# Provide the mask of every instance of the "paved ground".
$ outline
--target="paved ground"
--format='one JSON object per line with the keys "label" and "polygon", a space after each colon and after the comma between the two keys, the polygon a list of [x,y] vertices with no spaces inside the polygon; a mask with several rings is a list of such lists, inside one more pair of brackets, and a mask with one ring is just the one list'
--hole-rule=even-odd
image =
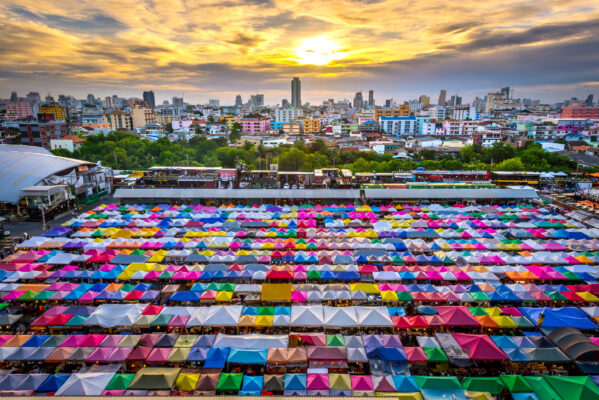
{"label": "paved ground", "polygon": [[[25,232],[30,236],[38,236],[43,233],[42,222],[20,222],[12,224],[5,222],[5,230],[10,231],[9,238],[5,239],[4,243],[0,243],[0,252],[2,252],[2,247],[7,246],[14,246],[23,240]],[[66,213],[59,215],[51,221],[46,221],[48,231],[52,227],[60,226],[60,225],[72,218],[71,211],[66,212]],[[106,195],[96,202],[83,206],[81,213],[92,209],[103,203],[108,203],[113,202],[112,195]]]}

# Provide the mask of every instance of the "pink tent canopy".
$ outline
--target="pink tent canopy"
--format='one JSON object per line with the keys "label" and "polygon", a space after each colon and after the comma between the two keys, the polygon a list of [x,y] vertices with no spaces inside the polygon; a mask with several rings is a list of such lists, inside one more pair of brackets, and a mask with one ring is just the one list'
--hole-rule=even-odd
{"label": "pink tent canopy", "polygon": [[454,333],[453,336],[457,342],[468,354],[471,359],[476,360],[508,360],[508,358],[487,335],[461,334]]}
{"label": "pink tent canopy", "polygon": [[324,373],[311,373],[307,375],[307,390],[329,390],[329,378],[328,374]]}
{"label": "pink tent canopy", "polygon": [[369,375],[351,375],[351,382],[352,390],[361,391],[374,391],[374,386],[372,381],[372,377]]}

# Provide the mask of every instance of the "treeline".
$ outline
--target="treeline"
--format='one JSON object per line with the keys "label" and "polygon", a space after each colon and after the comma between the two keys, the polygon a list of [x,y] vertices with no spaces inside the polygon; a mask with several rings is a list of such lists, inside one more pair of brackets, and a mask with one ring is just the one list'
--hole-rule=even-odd
{"label": "treeline", "polygon": [[226,138],[208,139],[204,136],[196,136],[188,142],[183,140],[172,142],[165,137],[153,142],[141,138],[136,134],[121,132],[113,132],[106,135],[102,134],[89,136],[79,149],[71,153],[63,149],[53,150],[56,155],[81,159],[93,162],[100,161],[103,165],[122,170],[143,170],[153,166],[202,166],[234,168],[238,163],[244,163],[249,169],[267,169],[270,164],[278,163],[280,171],[311,171],[315,169],[330,167],[347,168],[355,172],[390,172],[402,170],[406,171],[421,167],[431,170],[437,169],[452,170],[560,171],[567,172],[576,170],[577,164],[567,156],[544,151],[539,144],[528,143],[526,147],[516,148],[497,142],[491,149],[475,145],[464,146],[456,155],[439,155],[435,150],[424,149],[417,153],[412,160],[395,159],[389,154],[378,154],[374,152],[358,152],[354,151],[342,152],[337,149],[327,147],[324,141],[319,140],[306,144],[302,141],[298,141],[292,146],[281,146],[269,149],[246,142],[241,148],[230,148]]}

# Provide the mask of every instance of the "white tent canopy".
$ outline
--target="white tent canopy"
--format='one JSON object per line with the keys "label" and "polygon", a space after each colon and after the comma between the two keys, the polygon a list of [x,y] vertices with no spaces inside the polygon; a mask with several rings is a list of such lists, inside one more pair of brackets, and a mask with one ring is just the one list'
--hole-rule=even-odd
{"label": "white tent canopy", "polygon": [[114,376],[114,373],[73,373],[67,380],[58,390],[54,395],[61,396],[89,396],[93,395],[97,396],[101,395],[104,389]]}
{"label": "white tent canopy", "polygon": [[324,325],[328,328],[333,328],[358,327],[358,320],[355,307],[338,307],[324,306]]}
{"label": "white tent canopy", "polygon": [[322,306],[295,306],[291,308],[291,326],[298,327],[302,326],[313,327],[322,327],[324,324],[324,312]]}

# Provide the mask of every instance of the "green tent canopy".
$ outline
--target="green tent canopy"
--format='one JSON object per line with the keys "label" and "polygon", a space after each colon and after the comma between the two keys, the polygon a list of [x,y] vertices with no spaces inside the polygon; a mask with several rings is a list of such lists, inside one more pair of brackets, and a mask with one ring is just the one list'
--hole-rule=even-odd
{"label": "green tent canopy", "polygon": [[500,378],[510,392],[515,393],[529,392],[533,392],[532,388],[522,375],[500,375]]}
{"label": "green tent canopy", "polygon": [[448,362],[448,358],[442,348],[438,347],[423,347],[423,350],[429,362]]}
{"label": "green tent canopy", "polygon": [[122,390],[127,389],[131,382],[135,376],[135,374],[116,373],[106,387],[105,390]]}
{"label": "green tent canopy", "polygon": [[217,392],[237,392],[240,390],[243,378],[243,374],[239,373],[221,373],[219,381],[217,387]]}
{"label": "green tent canopy", "polygon": [[462,382],[462,386],[465,390],[479,392],[488,392],[492,395],[496,396],[502,392],[505,386],[502,380],[498,377],[466,377]]}

